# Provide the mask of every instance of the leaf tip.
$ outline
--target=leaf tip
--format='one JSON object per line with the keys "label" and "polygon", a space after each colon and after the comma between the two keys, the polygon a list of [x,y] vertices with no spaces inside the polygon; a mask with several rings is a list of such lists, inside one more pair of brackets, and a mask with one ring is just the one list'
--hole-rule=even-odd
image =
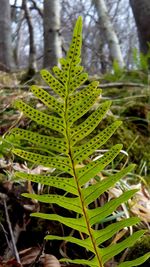
{"label": "leaf tip", "polygon": [[36,88],[37,90],[37,86],[36,85],[32,85],[31,84],[30,89],[33,93]]}
{"label": "leaf tip", "polygon": [[123,144],[116,144],[115,146],[118,150],[122,150],[123,146]]}
{"label": "leaf tip", "polygon": [[40,73],[42,77],[46,74],[49,74],[48,70],[44,69],[43,68],[40,72]]}

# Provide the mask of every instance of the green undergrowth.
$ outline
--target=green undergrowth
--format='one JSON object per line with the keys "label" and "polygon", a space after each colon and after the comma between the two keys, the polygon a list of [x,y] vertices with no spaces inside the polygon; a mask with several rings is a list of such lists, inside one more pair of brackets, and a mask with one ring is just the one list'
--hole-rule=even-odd
{"label": "green undergrowth", "polygon": [[[150,145],[150,141],[147,135],[144,134],[137,129],[137,125],[136,125],[132,122],[124,121],[123,125],[120,127],[114,135],[109,143],[109,145],[114,144],[118,139],[124,146],[124,150],[128,152],[128,156],[126,155],[121,155],[121,159],[123,156],[124,160],[122,161],[126,162],[126,160],[129,162],[133,162],[137,165],[136,172],[141,174],[145,176],[145,179],[149,180],[150,174],[150,151],[149,149]],[[105,120],[101,126],[102,128],[100,129],[104,128],[107,123],[108,123],[108,120]],[[110,120],[109,121],[113,121],[115,119],[112,117],[108,119]],[[144,168],[142,167],[144,164]]]}

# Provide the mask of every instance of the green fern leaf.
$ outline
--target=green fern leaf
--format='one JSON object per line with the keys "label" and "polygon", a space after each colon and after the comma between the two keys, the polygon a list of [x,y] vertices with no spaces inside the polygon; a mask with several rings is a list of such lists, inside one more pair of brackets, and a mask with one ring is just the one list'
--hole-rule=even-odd
{"label": "green fern leaf", "polygon": [[[92,83],[90,84],[85,88],[80,91],[80,92],[73,94],[69,97],[69,102],[68,109],[70,110],[73,106],[77,104],[79,105],[79,101],[80,102],[86,99],[86,98],[94,93],[94,90],[95,92],[99,83],[95,81],[94,82],[90,82]],[[102,91],[101,89],[96,90],[98,91],[98,95],[100,95]]]}
{"label": "green fern leaf", "polygon": [[131,236],[127,238],[121,242],[120,243],[111,245],[106,248],[103,248],[102,251],[101,250],[103,256],[102,257],[103,264],[105,263],[116,255],[123,251],[125,249],[129,247],[129,243],[131,247],[132,246],[135,244],[136,240],[140,238],[145,232],[145,230],[140,230],[136,232]]}
{"label": "green fern leaf", "polygon": [[[122,145],[118,144],[112,147],[103,155],[95,160],[89,160],[89,157],[99,148],[107,142],[120,125],[121,121],[116,121],[96,135],[94,131],[104,117],[106,116],[112,102],[108,101],[101,104],[97,109],[93,110],[93,106],[101,94],[101,90],[98,87],[98,82],[94,81],[82,89],[78,88],[84,83],[88,76],[80,65],[81,60],[82,30],[82,20],[79,16],[74,30],[71,44],[69,50],[65,59],[60,59],[60,68],[56,66],[53,69],[54,76],[46,70],[41,70],[41,76],[54,92],[54,97],[47,92],[37,86],[32,86],[31,89],[35,96],[49,109],[54,112],[54,115],[49,115],[30,106],[20,100],[16,101],[15,106],[29,118],[38,124],[57,132],[59,137],[50,136],[22,129],[12,129],[6,139],[13,142],[14,149],[12,150],[14,154],[37,165],[40,165],[58,170],[58,177],[49,173],[37,175],[20,172],[16,172],[15,177],[54,187],[64,191],[64,195],[48,194],[41,195],[33,194],[23,194],[23,196],[53,205],[57,205],[75,213],[67,217],[54,214],[49,214],[38,212],[31,215],[39,218],[56,221],[65,225],[84,234],[84,239],[80,239],[74,236],[68,236],[62,237],[49,235],[45,237],[48,240],[63,240],[81,246],[92,253],[91,259],[61,259],[60,262],[70,262],[76,264],[81,264],[92,267],[104,267],[105,263],[128,247],[133,245],[139,237],[143,235],[145,231],[141,230],[115,244],[111,244],[107,241],[124,228],[137,224],[140,220],[136,218],[123,219],[108,225],[103,229],[99,226],[99,230],[94,229],[95,224],[100,224],[108,219],[123,202],[127,202],[138,190],[134,190],[126,191],[116,199],[112,199],[101,207],[95,207],[94,202],[97,198],[112,187],[129,172],[133,170],[134,166],[133,164],[119,171],[103,180],[97,181],[95,176],[111,163],[120,152]],[[130,262],[121,263],[119,267],[134,266],[144,262],[150,255],[150,253]],[[23,147],[21,140],[25,140],[29,147]],[[86,120],[82,117],[86,113]],[[93,184],[89,182],[92,178]],[[104,247],[105,243],[110,245]],[[54,153],[52,157],[50,153]]]}
{"label": "green fern leaf", "polygon": [[88,182],[92,176],[93,177],[94,177],[108,165],[119,153],[122,147],[122,145],[118,145],[120,144],[114,146],[99,159],[95,161],[90,162],[89,164],[82,168],[80,168],[76,169],[76,173],[78,178],[78,181],[80,185],[81,186]]}
{"label": "green fern leaf", "polygon": [[76,61],[80,60],[81,51],[82,39],[82,19],[83,18],[79,17],[76,23],[76,27],[74,29],[72,41],[70,45],[69,50],[68,50],[66,59],[68,59],[71,63],[75,63],[75,65],[77,65]]}
{"label": "green fern leaf", "polygon": [[57,78],[65,87],[67,83],[68,73],[61,70],[58,66],[54,66],[53,68],[53,72],[54,72],[56,78]]}
{"label": "green fern leaf", "polygon": [[32,194],[24,193],[23,196],[28,198],[35,199],[41,202],[55,204],[59,205],[61,207],[68,209],[68,205],[69,207],[69,209],[78,213],[81,214],[83,213],[81,205],[78,197],[74,198],[67,197],[56,195],[50,194],[52,195],[45,194],[47,195],[42,195]]}
{"label": "green fern leaf", "polygon": [[17,149],[13,149],[12,152],[18,156],[22,157],[23,159],[28,160],[36,164],[38,164],[42,166],[57,168],[62,171],[67,172],[71,174],[73,174],[71,166],[70,167],[71,163],[70,160],[64,157],[60,156],[55,158],[42,155],[36,153],[28,152],[23,150]]}
{"label": "green fern leaf", "polygon": [[135,165],[132,164],[127,167],[119,172],[115,174],[110,176],[110,177],[106,179],[96,183],[86,188],[84,188],[83,187],[82,192],[84,198],[84,202],[87,206],[88,205],[91,203],[101,195],[109,188],[113,187],[115,184],[117,182],[126,175],[130,172],[135,168]]}
{"label": "green fern leaf", "polygon": [[65,217],[55,214],[50,214],[40,213],[36,212],[38,213],[32,213],[31,216],[36,217],[38,217],[44,219],[55,221],[57,221],[64,224],[65,225],[80,232],[82,232],[86,234],[88,234],[88,230],[86,224],[86,223],[83,217],[76,219],[71,218],[69,217]]}
{"label": "green fern leaf", "polygon": [[72,67],[71,70],[71,76],[75,78],[76,77],[81,73],[82,73],[83,69],[83,67],[79,65],[76,66],[75,64],[73,69]]}
{"label": "green fern leaf", "polygon": [[119,265],[118,267],[131,267],[138,266],[142,264],[147,260],[150,258],[150,252],[147,253],[143,256],[140,257],[136,259],[131,261],[127,261],[120,264]]}
{"label": "green fern leaf", "polygon": [[62,154],[68,155],[68,149],[67,144],[64,138],[56,138],[43,135],[27,130],[20,129],[18,128],[14,128],[9,136],[10,137],[11,135],[15,137],[14,138],[22,140],[25,140],[33,144],[40,144],[40,147],[44,147],[42,148],[53,150],[57,152],[64,153]]}
{"label": "green fern leaf", "polygon": [[127,218],[129,219],[125,219],[121,221],[114,223],[106,227],[105,229],[94,231],[94,235],[96,242],[97,246],[98,246],[109,239],[109,238],[113,237],[114,234],[118,231],[119,231],[125,227],[128,227],[136,224],[140,222],[140,219],[138,218]]}
{"label": "green fern leaf", "polygon": [[57,118],[54,116],[50,116],[46,114],[31,107],[20,100],[17,100],[15,103],[15,107],[19,109],[21,111],[28,117],[39,124],[49,128],[53,130],[58,131],[60,133],[65,134],[65,128],[63,119]]}
{"label": "green fern leaf", "polygon": [[112,101],[108,101],[104,103],[101,106],[87,118],[84,122],[70,130],[71,140],[72,147],[76,142],[77,142],[81,140],[90,134],[96,127],[99,124],[106,114],[106,113],[109,109],[111,102]]}
{"label": "green fern leaf", "polygon": [[72,81],[71,79],[69,84],[71,89],[70,91],[73,92],[79,87],[83,84],[85,84],[83,83],[87,80],[88,76],[87,73],[83,73],[73,79]]}
{"label": "green fern leaf", "polygon": [[[94,231],[93,233],[96,241],[97,246],[98,246],[110,238],[118,231],[125,227],[130,227],[128,226],[134,225],[140,222],[140,219],[136,218],[130,218],[113,224],[108,226],[104,229],[98,231]],[[78,244],[78,245],[87,249],[92,252],[94,252],[93,248],[91,245],[90,238],[83,239],[83,240],[69,236],[65,237],[54,236],[52,235],[48,235],[44,238],[47,240],[64,240],[73,243]]]}
{"label": "green fern leaf", "polygon": [[79,259],[73,260],[66,258],[64,258],[59,261],[61,262],[66,262],[76,264],[80,264],[80,265],[84,264],[82,265],[93,267],[102,266],[104,265],[100,265],[98,261],[98,260],[95,259],[94,263],[93,260],[88,261],[90,260]]}
{"label": "green fern leaf", "polygon": [[61,189],[65,190],[65,191],[73,194],[78,196],[78,192],[76,184],[73,178],[61,177],[54,176],[48,175],[41,175],[29,174],[20,172],[16,172],[15,175],[16,178],[19,179],[21,178],[24,179],[37,183],[41,183],[41,184],[55,187]]}
{"label": "green fern leaf", "polygon": [[88,141],[84,144],[78,147],[74,147],[73,152],[73,158],[74,162],[79,162],[77,163],[84,161],[82,160],[89,158],[87,157],[94,153],[95,151],[95,150],[99,148],[104,144],[106,143],[116,130],[121,124],[123,122],[117,121],[109,126],[101,132],[94,137],[89,141]]}
{"label": "green fern leaf", "polygon": [[47,92],[41,88],[40,88],[37,86],[33,85],[32,87],[31,85],[31,89],[35,96],[37,96],[48,108],[52,109],[62,117],[64,117],[64,107],[62,102],[61,104],[61,102],[57,100]]}
{"label": "green fern leaf", "polygon": [[87,213],[89,217],[90,224],[91,226],[97,223],[100,223],[103,219],[107,217],[115,211],[117,207],[121,205],[124,202],[131,198],[138,190],[131,190],[122,194],[121,196],[116,199],[114,199],[107,203],[102,207],[94,208],[96,209],[87,210]]}
{"label": "green fern leaf", "polygon": [[65,93],[66,89],[65,86],[64,86],[55,78],[54,78],[52,74],[46,70],[42,70],[41,73],[41,75],[46,82],[54,92],[60,96],[60,97],[65,98]]}
{"label": "green fern leaf", "polygon": [[61,237],[53,235],[48,235],[44,238],[47,240],[62,240],[73,243],[85,248],[94,253],[94,250],[92,246],[91,245],[90,239],[83,239],[83,240],[69,236],[65,237]]}
{"label": "green fern leaf", "polygon": [[67,117],[69,118],[68,120],[69,126],[72,126],[73,123],[86,113],[87,113],[87,112],[90,108],[91,107],[92,107],[96,100],[98,95],[99,95],[99,91],[97,89],[97,92],[95,92],[90,95],[81,101],[70,110],[68,112]]}

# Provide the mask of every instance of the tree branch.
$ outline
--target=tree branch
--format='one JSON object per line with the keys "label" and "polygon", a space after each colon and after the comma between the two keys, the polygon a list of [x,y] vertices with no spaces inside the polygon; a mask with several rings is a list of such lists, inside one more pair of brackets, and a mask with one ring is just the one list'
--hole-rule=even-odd
{"label": "tree branch", "polygon": [[18,263],[21,264],[20,258],[19,255],[15,242],[15,240],[11,224],[8,212],[7,203],[6,205],[6,200],[5,198],[3,199],[4,207],[5,211],[6,219],[10,233],[12,243],[12,247],[14,254],[15,257]]}
{"label": "tree branch", "polygon": [[[101,84],[97,87],[100,88],[106,88],[104,89],[115,88],[131,87],[135,87],[138,88],[136,87],[143,88],[147,86],[147,85],[140,83],[136,83],[128,82],[130,83],[122,82],[115,82],[117,83],[113,82],[115,83],[107,83]],[[24,90],[28,90],[30,86],[30,85],[13,86],[1,85],[0,83],[0,89],[9,89],[16,90],[14,89],[18,90],[16,89],[20,90],[18,89]],[[37,86],[41,87],[46,90],[50,90],[51,91],[50,87],[48,86],[39,85]],[[79,88],[82,89],[86,87],[86,85],[84,85]]]}

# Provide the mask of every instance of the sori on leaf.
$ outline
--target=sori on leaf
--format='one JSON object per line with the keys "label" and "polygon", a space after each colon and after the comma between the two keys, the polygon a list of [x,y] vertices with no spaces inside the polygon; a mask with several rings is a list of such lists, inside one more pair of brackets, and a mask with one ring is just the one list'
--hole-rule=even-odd
{"label": "sori on leaf", "polygon": [[[74,218],[62,216],[55,214],[47,214],[39,212],[30,214],[32,216],[50,220],[54,220],[82,233],[83,239],[72,236],[63,236],[47,235],[44,239],[51,240],[62,240],[73,243],[82,247],[91,252],[93,256],[88,259],[76,259],[62,258],[59,262],[70,262],[76,264],[81,264],[92,267],[104,267],[107,262],[127,248],[132,245],[144,234],[145,230],[139,230],[120,242],[116,243],[109,243],[107,247],[103,246],[104,242],[110,239],[122,229],[139,223],[139,218],[125,218],[108,225],[102,229],[96,230],[95,225],[109,217],[123,202],[127,202],[135,194],[136,190],[125,191],[121,196],[108,202],[104,206],[91,208],[90,204],[96,200],[101,195],[112,187],[123,177],[133,170],[134,166],[133,164],[108,177],[107,179],[101,180],[89,185],[89,181],[95,177],[99,172],[103,171],[106,166],[110,164],[119,153],[122,148],[122,144],[117,144],[113,146],[101,157],[93,161],[85,161],[98,149],[105,144],[121,124],[121,121],[116,121],[98,134],[94,134],[94,130],[105,116],[111,105],[110,101],[103,102],[99,107],[91,112],[84,120],[80,120],[84,114],[88,114],[101,92],[97,81],[93,81],[83,89],[79,90],[80,86],[84,84],[88,77],[87,73],[83,72],[83,68],[80,64],[81,49],[82,41],[82,18],[79,17],[74,28],[73,37],[66,58],[60,59],[60,68],[56,66],[53,69],[54,76],[48,70],[41,70],[41,76],[49,86],[53,90],[55,94],[51,95],[46,91],[36,85],[31,86],[31,90],[38,99],[43,102],[46,106],[54,111],[53,116],[38,110],[20,100],[15,101],[15,106],[26,116],[39,125],[46,127],[58,134],[59,137],[50,136],[27,130],[16,128],[12,129],[6,139],[11,140],[24,140],[36,146],[41,153],[31,151],[25,147],[22,149],[18,145],[13,149],[13,153],[27,161],[44,166],[57,169],[62,174],[56,176],[51,174],[39,175],[22,172],[16,172],[14,176],[37,183],[65,190],[65,195],[46,194],[42,195],[34,194],[22,194],[26,197],[46,203],[56,204],[68,210],[76,212],[77,216]],[[124,262],[117,265],[120,267],[130,267],[140,265],[150,257],[150,253],[146,254],[136,260]],[[92,133],[93,138],[87,138]],[[52,150],[52,154],[47,152]]]}

